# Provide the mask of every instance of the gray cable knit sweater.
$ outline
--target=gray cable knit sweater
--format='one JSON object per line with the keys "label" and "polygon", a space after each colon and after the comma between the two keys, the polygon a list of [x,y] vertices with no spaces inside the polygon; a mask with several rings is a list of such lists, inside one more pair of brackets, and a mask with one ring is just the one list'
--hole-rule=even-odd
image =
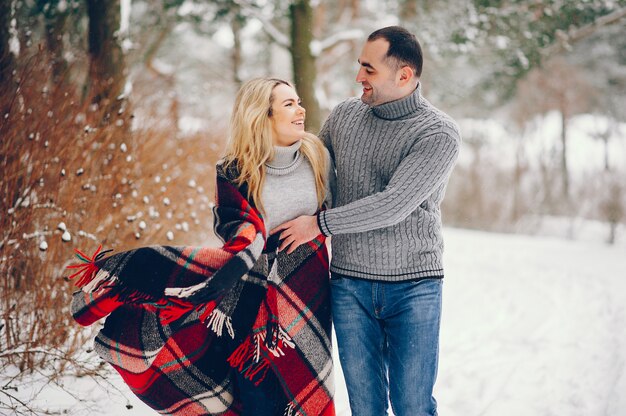
{"label": "gray cable knit sweater", "polygon": [[450,174],[458,156],[461,138],[458,127],[450,117],[437,109],[422,96],[419,86],[413,94],[399,100],[372,107],[363,103],[357,98],[348,99],[334,109],[325,123],[320,134],[330,152],[336,168],[335,208],[321,212],[318,216],[318,222],[323,233],[332,236],[332,271],[344,275],[372,280],[397,281],[443,276],[442,252],[443,246],[440,206]]}
{"label": "gray cable knit sweater", "polygon": [[[261,195],[265,211],[264,218],[267,232],[279,225],[302,215],[314,215],[317,211],[318,207],[315,179],[312,167],[308,160],[300,153],[301,141],[297,141],[294,145],[284,147],[274,146],[274,158],[266,164],[266,176]],[[329,169],[325,178],[327,186],[325,204],[329,207],[332,200],[331,190],[334,185],[334,170],[331,162],[329,165]],[[327,151],[325,156],[330,163],[330,157]]]}

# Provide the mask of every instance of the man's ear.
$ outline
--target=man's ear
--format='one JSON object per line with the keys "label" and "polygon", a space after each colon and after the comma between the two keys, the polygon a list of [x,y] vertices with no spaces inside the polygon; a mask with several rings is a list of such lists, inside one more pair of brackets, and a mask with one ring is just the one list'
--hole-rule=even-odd
{"label": "man's ear", "polygon": [[412,68],[406,65],[399,69],[398,74],[398,80],[399,86],[404,86],[415,81],[415,74]]}

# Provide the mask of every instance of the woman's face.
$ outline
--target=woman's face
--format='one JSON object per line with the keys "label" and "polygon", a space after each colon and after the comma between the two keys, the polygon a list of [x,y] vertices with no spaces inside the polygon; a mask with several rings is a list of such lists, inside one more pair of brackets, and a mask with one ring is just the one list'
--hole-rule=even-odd
{"label": "woman's face", "polygon": [[277,146],[289,146],[301,139],[304,132],[305,110],[300,104],[300,100],[295,90],[289,86],[284,84],[280,84],[273,89],[273,99],[271,120],[273,133],[273,144]]}

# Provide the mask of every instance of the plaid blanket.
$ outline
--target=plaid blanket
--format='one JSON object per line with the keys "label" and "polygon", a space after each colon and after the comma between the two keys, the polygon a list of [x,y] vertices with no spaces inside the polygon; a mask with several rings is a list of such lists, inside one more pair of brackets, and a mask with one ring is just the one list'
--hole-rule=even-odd
{"label": "plaid blanket", "polygon": [[73,317],[80,324],[86,326],[107,317],[94,342],[97,353],[117,370],[134,393],[143,401],[161,414],[182,415],[239,415],[242,407],[236,381],[237,372],[261,389],[271,385],[283,415],[334,415],[333,392],[333,371],[331,355],[328,256],[322,235],[289,255],[277,251],[278,240],[265,238],[265,228],[261,214],[245,197],[247,189],[234,185],[235,172],[218,165],[216,206],[214,210],[216,232],[224,241],[222,248],[156,246],[140,248],[107,256],[100,248],[90,257],[77,250],[77,255],[82,263],[70,266],[81,290],[74,294],[71,306]]}

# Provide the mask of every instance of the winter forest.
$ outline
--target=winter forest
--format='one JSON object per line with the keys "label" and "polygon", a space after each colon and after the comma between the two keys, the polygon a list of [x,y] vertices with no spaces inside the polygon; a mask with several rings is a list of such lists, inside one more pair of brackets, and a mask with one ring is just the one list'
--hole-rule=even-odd
{"label": "winter forest", "polygon": [[[464,143],[442,207],[446,241],[446,286],[437,397],[442,415],[626,415],[626,338],[623,334],[626,314],[626,255],[626,0],[212,0],[0,0],[0,415],[150,415],[150,410],[137,400],[90,348],[96,328],[82,329],[70,318],[69,305],[74,286],[65,267],[75,261],[74,247],[91,254],[99,246],[116,250],[155,244],[220,244],[212,232],[215,166],[224,149],[228,120],[236,91],[243,81],[260,76],[277,76],[293,82],[307,110],[306,129],[316,134],[333,106],[360,93],[356,80],[359,52],[370,31],[398,23],[415,33],[424,51],[423,95],[459,123]],[[337,396],[339,416],[350,415],[338,370]]]}

